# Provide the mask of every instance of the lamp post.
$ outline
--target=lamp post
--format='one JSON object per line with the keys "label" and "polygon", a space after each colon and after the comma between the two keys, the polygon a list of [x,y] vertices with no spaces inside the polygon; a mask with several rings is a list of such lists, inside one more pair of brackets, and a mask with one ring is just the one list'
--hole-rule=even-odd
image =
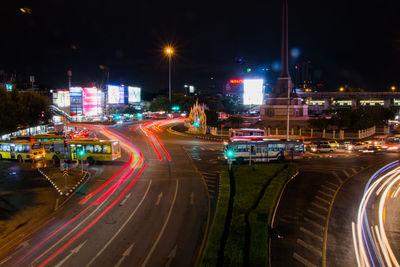
{"label": "lamp post", "polygon": [[170,46],[169,46],[165,48],[165,52],[168,57],[169,69],[169,102],[171,105],[171,60],[173,52],[174,52],[172,47]]}
{"label": "lamp post", "polygon": [[391,89],[394,94],[395,89],[396,91],[396,86],[391,86]]}

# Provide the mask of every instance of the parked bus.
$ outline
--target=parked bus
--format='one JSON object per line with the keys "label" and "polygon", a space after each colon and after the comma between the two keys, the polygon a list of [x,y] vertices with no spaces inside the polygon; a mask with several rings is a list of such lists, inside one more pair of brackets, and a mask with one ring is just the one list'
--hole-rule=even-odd
{"label": "parked bus", "polygon": [[11,140],[20,140],[36,142],[44,142],[50,140],[64,140],[64,136],[63,135],[49,134],[36,134],[38,135],[33,135],[15,136],[11,137]]}
{"label": "parked bus", "polygon": [[261,141],[251,140],[242,140],[228,143],[225,147],[225,159],[231,159],[239,163],[246,161],[258,162],[281,161],[286,160],[299,159],[304,156],[304,143],[300,140],[290,140],[270,139],[266,139]]}
{"label": "parked bus", "polygon": [[265,130],[261,129],[242,128],[240,129],[233,129],[229,131],[230,141],[239,140],[243,139],[262,140],[265,135]]}
{"label": "parked bus", "polygon": [[[88,139],[76,139],[61,142],[56,140],[54,141],[48,141],[44,143],[46,154],[46,159],[53,160],[57,162],[61,159],[72,160],[86,160],[91,166],[97,161],[113,161],[121,157],[121,150],[120,145],[118,141],[110,140]],[[82,151],[83,155],[81,157],[78,153]]]}
{"label": "parked bus", "polygon": [[20,140],[14,141],[0,141],[0,159],[16,159],[20,162],[27,160],[39,160],[43,158],[45,154],[43,148],[43,144],[39,142],[35,142]]}

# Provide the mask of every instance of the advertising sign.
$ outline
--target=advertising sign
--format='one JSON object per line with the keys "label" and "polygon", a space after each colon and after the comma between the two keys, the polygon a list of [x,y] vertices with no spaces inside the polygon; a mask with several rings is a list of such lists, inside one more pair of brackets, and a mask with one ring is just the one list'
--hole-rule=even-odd
{"label": "advertising sign", "polygon": [[77,115],[82,115],[82,88],[80,87],[70,87],[70,98],[71,114],[72,116]]}
{"label": "advertising sign", "polygon": [[122,86],[108,85],[108,92],[107,90],[108,96],[107,103],[110,104],[124,104],[124,87]]}
{"label": "advertising sign", "polygon": [[98,115],[98,111],[99,111],[98,107],[99,103],[98,95],[98,91],[96,87],[91,87],[93,88],[83,88],[82,93],[82,99],[83,115],[88,116],[94,116]]}
{"label": "advertising sign", "polygon": [[244,105],[262,105],[263,103],[263,79],[245,79],[243,82],[244,85],[243,102]]}
{"label": "advertising sign", "polygon": [[68,91],[58,91],[57,94],[57,106],[60,107],[69,107],[70,105],[70,92]]}
{"label": "advertising sign", "polygon": [[137,87],[134,87],[128,86],[128,102],[131,103],[137,103],[141,101],[141,88]]}
{"label": "advertising sign", "polygon": [[8,92],[12,92],[13,86],[12,84],[5,84],[6,90]]}

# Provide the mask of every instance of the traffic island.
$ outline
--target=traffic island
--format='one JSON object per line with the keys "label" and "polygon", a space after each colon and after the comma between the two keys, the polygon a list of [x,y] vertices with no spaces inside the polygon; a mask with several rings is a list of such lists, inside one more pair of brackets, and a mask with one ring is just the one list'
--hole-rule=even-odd
{"label": "traffic island", "polygon": [[223,170],[219,197],[216,211],[210,231],[208,235],[205,250],[203,255],[202,266],[268,266],[269,244],[271,224],[274,212],[284,186],[297,171],[295,164],[275,163],[271,164],[257,164],[252,166],[244,165],[233,165],[231,174],[227,167]]}
{"label": "traffic island", "polygon": [[61,171],[59,167],[48,167],[46,168],[38,168],[39,173],[41,173],[52,185],[57,191],[60,196],[68,196],[76,190],[89,176],[89,172],[76,169],[70,169]]}

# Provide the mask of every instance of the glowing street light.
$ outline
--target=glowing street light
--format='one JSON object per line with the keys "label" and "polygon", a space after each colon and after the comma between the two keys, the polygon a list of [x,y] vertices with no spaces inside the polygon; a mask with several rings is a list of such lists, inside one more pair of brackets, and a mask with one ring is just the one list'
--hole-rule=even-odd
{"label": "glowing street light", "polygon": [[340,87],[339,90],[340,92],[344,92],[344,87]]}
{"label": "glowing street light", "polygon": [[391,90],[394,92],[396,90],[396,86],[391,86]]}
{"label": "glowing street light", "polygon": [[165,49],[165,52],[168,57],[169,65],[169,103],[171,103],[171,61],[172,55],[174,52],[173,48],[171,46],[167,46]]}

